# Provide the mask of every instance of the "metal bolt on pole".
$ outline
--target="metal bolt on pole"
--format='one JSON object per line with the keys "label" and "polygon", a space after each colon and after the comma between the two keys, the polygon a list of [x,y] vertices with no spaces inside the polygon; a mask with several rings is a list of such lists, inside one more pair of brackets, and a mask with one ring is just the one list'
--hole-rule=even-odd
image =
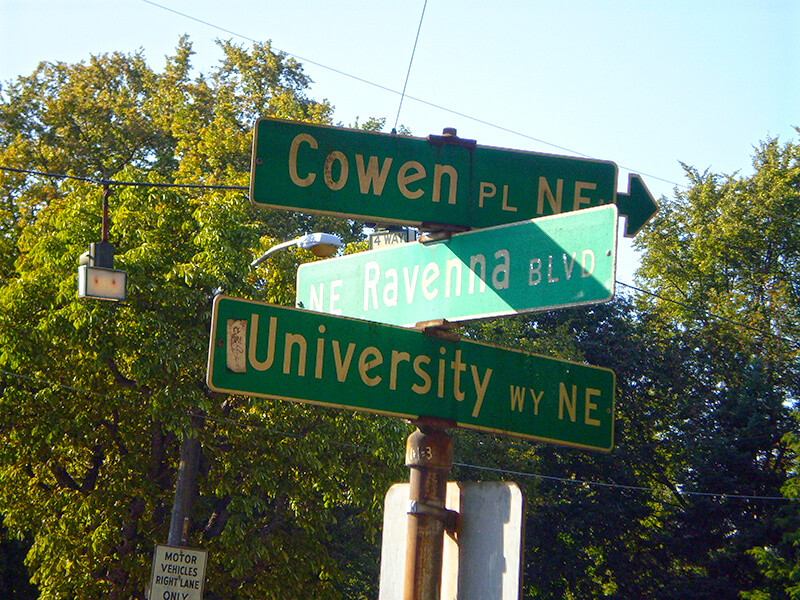
{"label": "metal bolt on pole", "polygon": [[444,530],[454,528],[456,513],[445,509],[447,481],[453,461],[453,451],[452,440],[445,430],[453,426],[451,422],[433,419],[421,419],[415,422],[418,429],[407,438],[405,465],[410,468],[410,480],[408,522],[403,600],[440,600]]}

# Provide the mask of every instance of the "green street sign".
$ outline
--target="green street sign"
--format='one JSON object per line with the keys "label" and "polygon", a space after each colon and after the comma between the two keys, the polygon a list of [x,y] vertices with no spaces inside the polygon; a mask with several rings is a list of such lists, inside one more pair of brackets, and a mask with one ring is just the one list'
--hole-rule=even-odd
{"label": "green street sign", "polygon": [[617,232],[617,209],[610,205],[453,235],[450,239],[427,243],[408,243],[301,265],[297,277],[297,306],[310,310],[405,326],[438,319],[454,322],[468,321],[606,302],[614,297]]}
{"label": "green street sign", "polygon": [[251,202],[259,206],[355,218],[361,220],[429,227],[483,228],[608,204],[616,204],[627,219],[626,236],[633,236],[657,210],[657,205],[638,175],[631,175],[628,194],[617,194],[618,166],[612,162],[479,146],[473,141],[445,135],[416,138],[267,118],[261,118],[255,124],[250,187]]}
{"label": "green street sign", "polygon": [[423,416],[449,420],[461,427],[487,431],[582,448],[607,451],[613,447],[615,376],[611,370],[464,340],[450,341],[415,330],[221,296],[214,299],[206,383],[213,391],[294,401],[412,419]]}

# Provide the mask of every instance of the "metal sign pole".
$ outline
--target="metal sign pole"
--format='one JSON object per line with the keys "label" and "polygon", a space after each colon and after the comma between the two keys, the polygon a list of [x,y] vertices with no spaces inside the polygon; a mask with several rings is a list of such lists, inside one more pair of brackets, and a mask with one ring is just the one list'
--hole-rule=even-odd
{"label": "metal sign pole", "polygon": [[445,509],[447,480],[453,461],[453,449],[452,440],[445,430],[453,426],[452,422],[442,420],[422,418],[414,423],[419,428],[408,437],[406,449],[406,464],[410,469],[410,482],[404,588],[403,600],[440,600],[443,547],[445,529],[455,530],[457,513]]}

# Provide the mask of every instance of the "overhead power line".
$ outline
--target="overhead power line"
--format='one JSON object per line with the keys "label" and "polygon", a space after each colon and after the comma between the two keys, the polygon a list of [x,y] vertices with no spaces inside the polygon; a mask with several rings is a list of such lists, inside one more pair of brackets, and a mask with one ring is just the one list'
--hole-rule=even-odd
{"label": "overhead power line", "polygon": [[[111,185],[135,187],[172,188],[225,190],[232,191],[249,191],[249,187],[243,186],[221,185],[207,184],[142,182],[95,178],[47,172],[35,170],[10,167],[0,165],[0,171],[6,171],[60,179],[72,179],[102,185]],[[680,306],[705,317],[711,317],[765,336],[780,340],[794,346],[799,346],[799,342],[772,332],[763,330],[752,326],[681,302],[624,282],[616,280],[617,284],[643,294]]]}
{"label": "overhead power line", "polygon": [[[572,484],[585,485],[591,487],[601,487],[643,492],[673,495],[672,490],[610,483],[542,475],[496,468],[458,463],[452,465],[465,468],[497,472],[501,474],[533,478]],[[727,493],[719,493],[688,491],[681,490],[678,495],[685,496],[710,497],[722,499],[771,500],[795,500],[797,499],[778,496],[764,496]]]}
{"label": "overhead power line", "polygon": [[[401,96],[401,107],[403,97],[418,103],[471,121],[504,132],[572,154],[586,158],[597,158],[588,154],[553,143],[491,122],[444,106],[424,99],[405,94],[405,85],[403,91],[399,91],[372,81],[352,74],[342,70],[276,47],[270,46],[275,50],[300,61],[317,67],[386,92]],[[259,40],[198,18],[188,14],[149,0],[140,1],[206,26],[253,43],[260,43]],[[648,173],[642,172],[620,164],[622,168],[677,187],[685,188],[686,185]],[[423,18],[425,10],[423,7]]]}
{"label": "overhead power line", "polygon": [[[613,483],[552,476],[471,464],[454,462],[453,466],[468,469],[492,472],[503,475],[508,475],[576,485],[660,494],[673,494],[671,490]],[[262,426],[226,418],[212,417],[205,414],[191,414],[190,416],[210,421],[242,428],[260,431],[270,435],[275,435],[287,438],[302,439],[307,437],[307,433],[297,433],[275,430]],[[686,496],[705,497],[723,499],[736,499],[760,501],[795,501],[798,499],[779,496],[752,495],[733,493],[719,493],[688,491],[681,490],[679,495]],[[79,393],[83,393],[105,399],[110,399],[107,395],[62,384],[52,382],[41,378],[22,375],[15,372],[0,370],[0,375],[17,378],[28,382]],[[334,440],[329,440],[330,445],[373,453],[375,448]]]}
{"label": "overhead power line", "polygon": [[28,169],[24,169],[5,166],[0,166],[0,170],[19,173],[52,178],[76,180],[101,185],[109,185],[133,187],[170,188],[205,189],[210,189],[240,191],[248,191],[249,187],[243,186],[222,185],[210,184],[170,183],[162,182],[144,182],[126,181],[61,174]]}
{"label": "overhead power line", "polygon": [[422,11],[418,28],[416,35],[408,68],[401,96],[393,130],[395,133],[399,120],[400,114],[408,83],[419,37],[421,30],[425,12],[427,5],[427,0],[425,0]]}
{"label": "overhead power line", "polygon": [[690,305],[623,282],[616,280],[617,284],[633,290],[639,293],[644,294],[675,305],[679,306],[697,314],[725,322],[749,330],[753,332],[785,342],[793,346],[800,345],[800,342],[781,335],[752,326],[709,311],[694,307]]}

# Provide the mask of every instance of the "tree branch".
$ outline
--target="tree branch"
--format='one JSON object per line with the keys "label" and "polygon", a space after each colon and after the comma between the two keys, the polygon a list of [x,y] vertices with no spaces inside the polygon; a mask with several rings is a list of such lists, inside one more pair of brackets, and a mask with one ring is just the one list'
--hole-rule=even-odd
{"label": "tree branch", "polygon": [[103,451],[103,448],[99,443],[93,448],[90,468],[85,473],[79,489],[83,494],[87,494],[91,491],[95,489],[100,470],[104,462],[105,455]]}
{"label": "tree branch", "polygon": [[64,488],[80,491],[80,487],[66,469],[61,464],[54,462],[49,465],[50,471],[54,476],[58,485]]}
{"label": "tree branch", "polygon": [[230,503],[231,499],[229,495],[225,495],[217,500],[213,513],[210,516],[202,533],[203,538],[207,540],[214,538],[221,534],[230,516],[230,514],[227,508]]}
{"label": "tree branch", "polygon": [[104,361],[114,377],[115,384],[120,387],[137,390],[149,397],[152,393],[152,389],[145,385],[139,386],[136,381],[130,379],[123,375],[115,361],[111,357],[106,357]]}

